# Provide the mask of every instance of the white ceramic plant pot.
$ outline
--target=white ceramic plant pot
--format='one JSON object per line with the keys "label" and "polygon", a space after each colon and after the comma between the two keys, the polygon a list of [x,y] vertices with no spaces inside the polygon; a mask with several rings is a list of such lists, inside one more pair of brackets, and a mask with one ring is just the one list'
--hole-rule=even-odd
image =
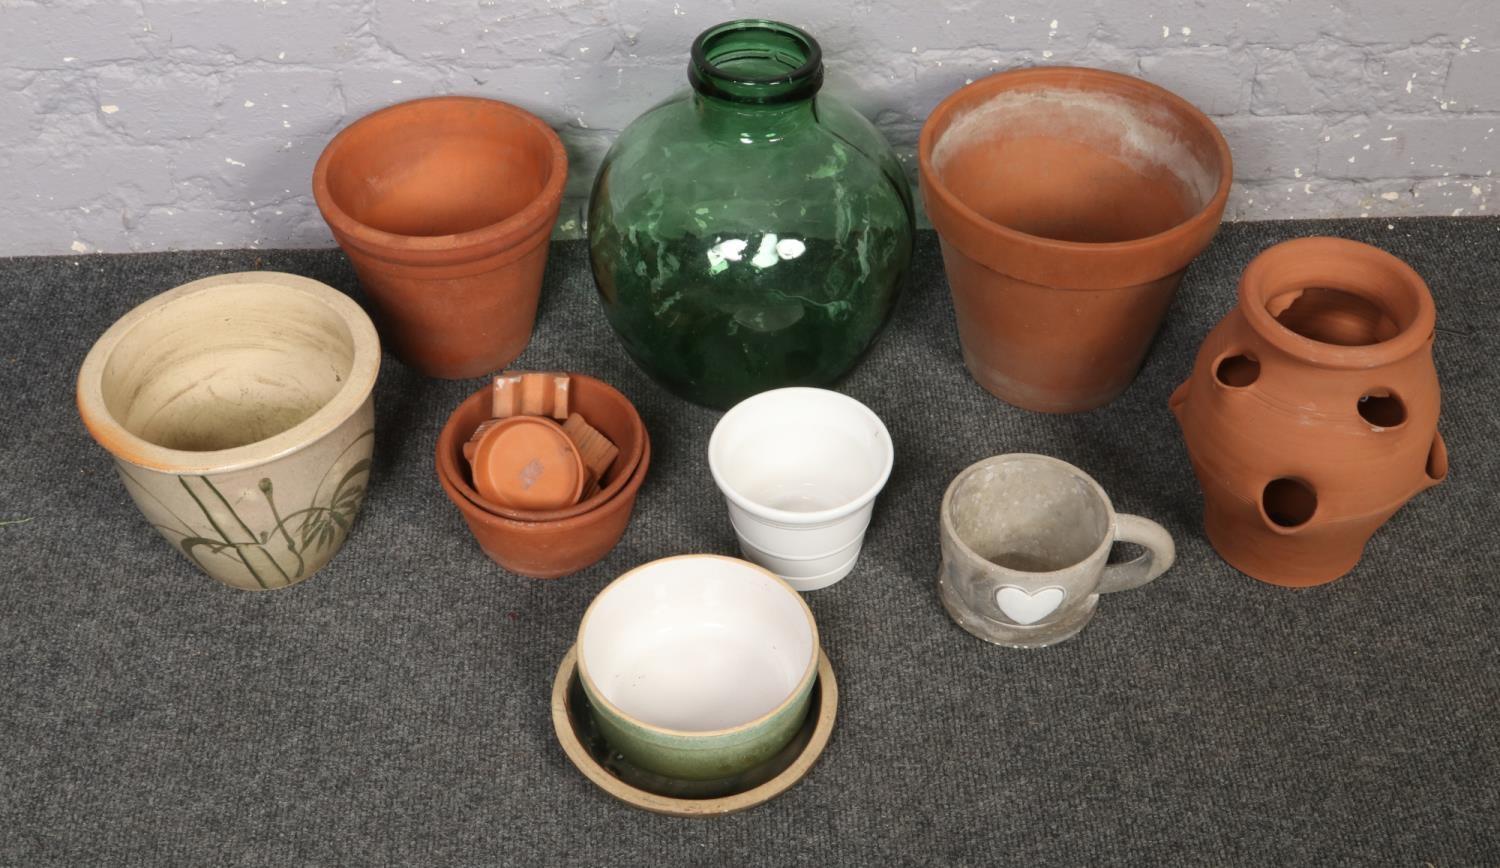
{"label": "white ceramic plant pot", "polygon": [[893,446],[885,426],[872,410],[851,397],[825,389],[794,387],[769,391],[750,397],[729,410],[715,428],[709,444],[709,467],[727,502],[730,519],[745,557],[781,576],[796,590],[809,591],[829,586],[847,576],[855,566],[876,499],[893,467]]}
{"label": "white ceramic plant pot", "polygon": [[113,455],[125,486],[149,522],[198,567],[231,587],[256,590],[287,587],[311,576],[340,549],[364,499],[374,439],[372,389],[379,369],[380,349],[375,329],[363,310],[347,296],[315,280],[274,272],[244,272],[197,280],[157,296],[132,309],[101,336],[85,359],[78,378],[77,401],[84,424],[96,440]]}

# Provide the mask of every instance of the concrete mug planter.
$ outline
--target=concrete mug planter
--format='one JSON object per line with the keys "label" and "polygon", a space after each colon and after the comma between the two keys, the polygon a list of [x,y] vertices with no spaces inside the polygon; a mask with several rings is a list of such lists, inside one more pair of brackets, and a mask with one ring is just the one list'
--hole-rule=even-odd
{"label": "concrete mug planter", "polygon": [[742,560],[712,555],[688,555],[651,562],[625,573],[603,589],[588,607],[580,624],[577,644],[579,676],[601,734],[611,746],[638,767],[678,780],[715,780],[745,772],[776,755],[802,727],[817,674],[820,649],[817,628],[811,612],[799,594],[772,573]]}
{"label": "concrete mug planter", "polygon": [[888,432],[878,416],[861,402],[835,391],[791,386],[754,395],[729,409],[716,426],[709,443],[709,467],[726,500],[729,516],[744,556],[784,578],[795,590],[810,591],[829,586],[847,576],[856,564],[877,497],[890,476],[895,452]]}
{"label": "concrete mug planter", "polygon": [[1205,528],[1210,541],[1228,563],[1256,579],[1291,588],[1331,582],[1355,568],[1371,535],[1413,496],[1439,483],[1448,473],[1448,454],[1438,429],[1440,390],[1432,355],[1436,315],[1430,292],[1418,274],[1394,256],[1358,242],[1332,238],[1305,238],[1278,244],[1252,260],[1241,278],[1238,305],[1205,338],[1191,376],[1170,398],[1205,498]]}
{"label": "concrete mug planter", "polygon": [[253,590],[287,587],[311,576],[339,551],[364,500],[374,439],[372,391],[381,357],[374,325],[352,299],[315,280],[273,272],[245,272],[196,280],[143,302],[111,326],[88,352],[77,379],[77,404],[91,436],[113,455],[124,485],[149,522],[198,567],[228,586]]}
{"label": "concrete mug planter", "polygon": [[1220,222],[1232,178],[1232,162],[1226,141],[1210,120],[1187,102],[1163,89],[1131,77],[1097,70],[1059,67],[1010,71],[979,80],[946,97],[925,122],[919,141],[920,182],[928,214],[939,234],[966,367],[981,386],[1015,407],[1047,412],[1076,412],[1106,405],[1131,383],[1189,262],[1208,245]]}
{"label": "concrete mug planter", "polygon": [[475,377],[504,367],[524,350],[532,332],[552,228],[557,218],[567,174],[567,158],[561,140],[544,122],[522,109],[495,100],[455,96],[414,100],[376,111],[344,129],[325,148],[314,169],[313,192],[320,211],[357,272],[362,287],[375,303],[383,335],[401,359],[427,375],[448,378]]}
{"label": "concrete mug planter", "polygon": [[[1041,647],[1064,641],[1080,632],[1094,616],[1100,594],[1137,588],[1161,576],[1175,561],[1175,544],[1165,529],[1149,519],[1115,512],[1107,495],[1097,482],[1075,466],[1048,456],[1018,453],[996,456],[970,465],[953,480],[943,498],[940,519],[942,562],[938,578],[939,595],[950,616],[969,633],[992,643],[1014,647]],[[1120,564],[1106,563],[1115,541],[1139,544],[1147,551],[1135,560]]]}

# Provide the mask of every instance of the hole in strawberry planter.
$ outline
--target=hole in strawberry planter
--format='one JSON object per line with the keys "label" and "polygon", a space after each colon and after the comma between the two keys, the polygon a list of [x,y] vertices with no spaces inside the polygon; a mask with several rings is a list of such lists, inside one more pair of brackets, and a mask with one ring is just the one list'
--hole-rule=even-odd
{"label": "hole in strawberry planter", "polygon": [[1426,463],[1426,476],[1436,481],[1440,481],[1446,477],[1449,469],[1448,455],[1445,444],[1440,434],[1435,433],[1433,442],[1430,448]]}
{"label": "hole in strawberry planter", "polygon": [[1224,385],[1237,388],[1241,388],[1251,385],[1258,379],[1260,372],[1259,362],[1254,358],[1245,354],[1237,354],[1223,358],[1219,361],[1215,369],[1215,377]]}
{"label": "hole in strawberry planter", "polygon": [[1388,390],[1372,390],[1359,399],[1357,407],[1359,415],[1375,428],[1396,428],[1406,421],[1406,411],[1403,403],[1398,396]]}
{"label": "hole in strawberry planter", "polygon": [[1303,525],[1313,516],[1317,507],[1317,495],[1311,486],[1301,480],[1288,477],[1273,480],[1265,486],[1262,496],[1262,504],[1266,517],[1277,526],[1291,528]]}

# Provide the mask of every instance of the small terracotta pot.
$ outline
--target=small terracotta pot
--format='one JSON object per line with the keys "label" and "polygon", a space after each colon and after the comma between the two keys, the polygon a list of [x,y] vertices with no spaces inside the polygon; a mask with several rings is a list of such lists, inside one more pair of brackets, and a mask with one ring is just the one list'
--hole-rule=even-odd
{"label": "small terracotta pot", "polygon": [[559,137],[540,119],[507,103],[474,97],[436,97],[397,104],[364,117],[340,132],[324,150],[313,172],[313,193],[319,208],[377,308],[383,337],[404,361],[427,375],[448,378],[475,377],[504,367],[523,351],[532,332],[551,233],[557,217],[567,174],[567,158]]}
{"label": "small terracotta pot", "polygon": [[556,521],[590,512],[616,496],[632,478],[646,451],[647,433],[639,414],[627,397],[608,384],[587,375],[570,374],[575,389],[573,410],[583,415],[620,450],[610,469],[601,478],[600,490],[577,504],[562,509],[543,511],[514,509],[486,499],[475,489],[462,450],[469,433],[488,417],[492,408],[477,393],[464,401],[455,411],[439,436],[436,460],[439,475],[449,480],[456,491],[478,508],[498,516],[526,522]]}
{"label": "small terracotta pot", "polygon": [[1437,430],[1440,392],[1432,355],[1436,311],[1426,284],[1409,266],[1387,253],[1364,244],[1333,238],[1305,238],[1276,245],[1252,261],[1241,278],[1238,306],[1206,336],[1190,378],[1170,397],[1205,497],[1205,526],[1210,541],[1227,562],[1256,579],[1289,587],[1316,585],[1338,579],[1356,565],[1370,536],[1413,495],[1442,481],[1448,470],[1447,451]]}
{"label": "small terracotta pot", "polygon": [[112,325],[94,344],[77,375],[77,404],[84,424],[97,442],[112,454],[125,487],[151,525],[198,568],[231,587],[257,591],[287,587],[311,577],[340,550],[361,509],[369,479],[374,438],[373,390],[381,358],[374,324],[351,298],[315,280],[274,272],[244,272],[196,280],[143,302]]}
{"label": "small terracotta pot", "polygon": [[[483,551],[508,571],[535,578],[557,578],[582,570],[603,558],[619,540],[628,525],[638,491],[650,466],[650,441],[642,426],[639,457],[628,476],[620,476],[597,495],[569,510],[584,506],[584,510],[564,517],[533,521],[510,518],[487,511],[459,490],[460,483],[472,491],[463,475],[452,472],[460,466],[462,445],[468,434],[490,415],[488,385],[459,405],[440,432],[436,449],[437,476],[446,494],[460,511]],[[596,379],[574,375],[574,409],[591,420],[600,418],[600,429],[619,428],[607,393],[620,393]]]}
{"label": "small terracotta pot", "polygon": [[919,142],[920,182],[928,215],[939,234],[966,366],[981,386],[1014,406],[1046,412],[1075,412],[1106,405],[1132,382],[1187,265],[1208,245],[1220,222],[1232,178],[1232,160],[1224,137],[1204,114],[1173,93],[1132,77],[1098,70],[1053,66],[1005,72],[976,81],[944,99],[925,122]]}

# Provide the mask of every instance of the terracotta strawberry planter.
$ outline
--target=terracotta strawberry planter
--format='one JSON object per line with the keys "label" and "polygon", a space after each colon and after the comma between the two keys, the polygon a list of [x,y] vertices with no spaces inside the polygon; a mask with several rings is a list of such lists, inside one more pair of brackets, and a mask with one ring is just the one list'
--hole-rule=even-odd
{"label": "terracotta strawberry planter", "polygon": [[[484,553],[509,571],[535,578],[554,579],[582,570],[603,558],[619,540],[628,525],[639,489],[650,466],[650,442],[636,412],[617,390],[594,378],[573,374],[571,407],[621,445],[621,453],[599,493],[570,508],[543,513],[511,511],[518,519],[486,510],[463,470],[462,448],[470,433],[489,416],[491,391],[488,385],[464,401],[449,418],[439,436],[436,449],[436,471],[444,492],[459,510]],[[626,460],[627,444],[635,458]],[[630,409],[623,413],[619,401]]]}
{"label": "terracotta strawberry planter", "polygon": [[1191,376],[1170,397],[1205,497],[1205,526],[1210,541],[1226,561],[1248,575],[1273,584],[1298,587],[1330,582],[1354,568],[1372,534],[1413,495],[1442,481],[1448,470],[1448,454],[1437,429],[1440,395],[1432,354],[1436,311],[1425,283],[1411,268],[1390,254],[1360,243],[1332,238],[1307,238],[1279,244],[1254,259],[1241,277],[1238,306],[1207,335]]}
{"label": "terracotta strawberry planter", "polygon": [[980,385],[1015,406],[1046,412],[1075,412],[1103,406],[1123,391],[1133,379],[1188,264],[1207,246],[1219,225],[1232,178],[1232,162],[1226,142],[1207,116],[1167,90],[1131,77],[1097,70],[1056,67],[1010,71],[976,81],[946,98],[926,120],[919,142],[920,181],[927,211],[939,234],[966,366]]}
{"label": "terracotta strawberry planter", "polygon": [[551,231],[556,220],[567,175],[567,160],[560,138],[539,118],[506,103],[474,97],[437,97],[398,104],[370,114],[341,131],[324,150],[314,169],[313,190],[319,209],[356,270],[362,286],[376,306],[383,337],[400,358],[427,375],[450,378],[476,377],[503,367],[524,351],[533,327]]}

